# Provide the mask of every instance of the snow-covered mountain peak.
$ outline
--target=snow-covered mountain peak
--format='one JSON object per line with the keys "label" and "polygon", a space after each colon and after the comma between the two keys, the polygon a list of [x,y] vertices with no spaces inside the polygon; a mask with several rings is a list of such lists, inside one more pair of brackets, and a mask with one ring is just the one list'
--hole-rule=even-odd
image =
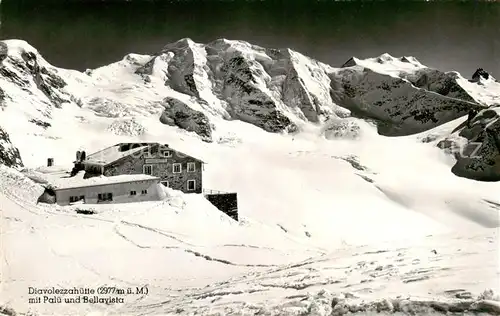
{"label": "snow-covered mountain peak", "polygon": [[0,45],[2,50],[2,55],[5,55],[10,56],[14,58],[21,58],[22,54],[30,52],[39,55],[37,49],[32,46],[27,42],[23,40],[13,39],[9,39],[11,40],[4,40],[0,41]]}
{"label": "snow-covered mountain peak", "polygon": [[496,81],[496,79],[492,77],[489,73],[482,68],[478,68],[474,73],[472,76],[472,81],[477,82],[481,82]]}
{"label": "snow-covered mountain peak", "polygon": [[[200,136],[206,140],[216,126],[210,122],[217,118],[234,119],[253,124],[270,132],[284,132],[297,131],[301,125],[310,123],[321,124],[331,118],[341,118],[337,122],[348,119],[352,110],[359,111],[383,124],[397,126],[398,135],[421,131],[441,123],[440,118],[428,119],[424,125],[418,114],[431,104],[463,103],[451,117],[465,114],[470,105],[478,101],[457,83],[455,76],[425,67],[412,57],[395,58],[389,54],[383,54],[377,57],[364,59],[352,58],[340,69],[329,66],[288,48],[282,49],[264,48],[244,41],[224,39],[218,39],[206,44],[197,43],[187,37],[173,43],[165,45],[161,51],[151,56],[146,55],[128,54],[121,61],[84,73],[73,73],[39,62],[41,75],[24,71],[25,80],[40,83],[34,85],[49,98],[50,103],[58,107],[63,103],[74,103],[97,111],[106,116],[121,117],[136,113],[161,116],[163,121],[191,131],[203,131]],[[427,102],[421,108],[410,110],[414,105],[406,92],[402,94],[395,93],[398,89],[411,91],[411,94],[424,94]],[[176,121],[173,116],[188,112],[199,118],[194,122]],[[432,100],[440,97],[426,90],[459,100],[444,99],[438,102]],[[58,78],[62,80],[49,84],[48,78]],[[162,111],[167,104],[167,112]]]}
{"label": "snow-covered mountain peak", "polygon": [[424,67],[424,65],[418,61],[418,59],[412,56],[404,56],[399,58],[399,60],[403,62],[412,63],[412,64]]}
{"label": "snow-covered mountain peak", "polygon": [[350,58],[347,62],[342,65],[343,69],[351,69],[357,72],[366,72],[368,70],[380,75],[386,75],[395,78],[399,78],[410,83],[416,87],[440,94],[444,96],[474,103],[478,103],[486,106],[498,103],[498,91],[500,91],[500,84],[490,75],[481,68],[473,75],[473,80],[469,80],[462,76],[459,72],[453,71],[444,71],[428,67],[419,62],[415,57],[407,56],[396,58],[388,54],[383,54],[377,57],[362,59],[354,57]]}
{"label": "snow-covered mountain peak", "polygon": [[382,54],[375,59],[380,63],[383,63],[390,62],[394,61],[395,58],[388,53],[384,53]]}
{"label": "snow-covered mountain peak", "polygon": [[361,59],[354,57],[350,58],[347,62],[342,65],[342,68],[357,66],[360,66],[369,69],[378,73],[385,74],[395,77],[402,77],[408,74],[414,73],[419,70],[426,69],[427,67],[419,62],[416,58],[410,56],[406,57],[407,56],[396,58],[387,53],[385,53],[377,57],[371,58]]}
{"label": "snow-covered mountain peak", "polygon": [[165,51],[166,50],[176,47],[181,47],[190,46],[196,43],[190,38],[181,38],[175,42],[169,43],[164,46]]}
{"label": "snow-covered mountain peak", "polygon": [[[157,79],[177,92],[191,96],[200,107],[211,114],[226,118],[230,117],[253,123],[269,131],[296,130],[294,121],[301,120],[317,122],[320,116],[333,111],[342,112],[332,101],[329,95],[329,78],[325,71],[328,67],[289,49],[268,49],[242,41],[219,39],[206,44],[198,44],[186,38],[171,44],[167,45],[143,67],[137,68],[136,73],[148,76],[147,81],[153,82]],[[296,95],[298,93],[304,94],[298,100]],[[310,80],[313,73],[317,78]]]}
{"label": "snow-covered mountain peak", "polygon": [[[44,116],[50,116],[53,108],[60,108],[66,103],[75,103],[76,99],[67,89],[68,83],[74,79],[72,75],[76,71],[67,71],[53,66],[46,61],[36,49],[25,41],[19,40],[5,40],[0,42],[1,59],[0,76],[0,90],[3,97],[2,104],[7,105],[8,103],[19,104],[17,110],[32,112],[30,114],[38,117],[40,113]],[[38,111],[38,115],[34,114]],[[30,105],[37,105],[33,107]]]}
{"label": "snow-covered mountain peak", "polygon": [[237,52],[242,55],[251,56],[258,54],[262,54],[266,52],[266,49],[260,46],[252,44],[246,41],[240,40],[233,40],[224,38],[220,38],[206,44],[206,46],[220,51],[221,54],[223,52],[228,53],[232,53]]}
{"label": "snow-covered mountain peak", "polygon": [[0,61],[2,65],[2,68],[7,68],[11,71],[19,72],[28,71],[36,71],[36,68],[41,68],[54,69],[42,56],[35,47],[32,46],[24,40],[4,40],[0,42]]}
{"label": "snow-covered mountain peak", "polygon": [[405,63],[410,64],[416,68],[426,68],[426,66],[419,62],[415,57],[411,56],[394,57],[388,53],[384,53],[377,57],[365,59],[364,61],[369,62],[376,62],[380,64],[389,65],[392,67],[399,67],[403,69],[407,70],[409,65],[405,65],[401,63]]}

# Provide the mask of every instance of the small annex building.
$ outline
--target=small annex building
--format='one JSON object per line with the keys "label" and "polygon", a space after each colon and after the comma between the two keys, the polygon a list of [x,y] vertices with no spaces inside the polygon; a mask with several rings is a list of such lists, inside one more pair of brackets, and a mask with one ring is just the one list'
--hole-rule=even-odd
{"label": "small annex building", "polygon": [[121,203],[161,200],[165,194],[159,186],[160,178],[147,175],[120,175],[108,177],[101,176],[88,179],[79,178],[79,179],[72,178],[64,179],[66,181],[59,181],[51,185],[51,190],[55,196],[55,203],[62,205],[67,205],[78,202],[88,204]]}
{"label": "small annex building", "polygon": [[203,189],[202,179],[203,161],[169,147],[168,145],[157,143],[120,143],[89,155],[82,159],[75,161],[75,173],[81,170],[85,170],[85,178],[100,176],[112,177],[112,176],[141,174],[159,178],[160,183],[167,187],[187,193],[202,193]]}

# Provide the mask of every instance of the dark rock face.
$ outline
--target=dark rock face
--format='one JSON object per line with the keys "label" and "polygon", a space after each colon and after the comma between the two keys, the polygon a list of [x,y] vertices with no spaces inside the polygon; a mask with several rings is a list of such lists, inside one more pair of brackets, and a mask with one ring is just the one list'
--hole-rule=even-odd
{"label": "dark rock face", "polygon": [[190,39],[184,39],[168,45],[163,49],[161,56],[168,52],[173,52],[174,56],[169,63],[167,71],[168,75],[168,85],[170,86],[176,91],[198,98],[200,97],[198,89],[194,77],[194,72],[196,71],[195,58],[193,50],[190,46],[194,44]]}
{"label": "dark rock face", "polygon": [[291,133],[296,132],[298,128],[289,118],[278,111],[273,111],[262,115],[256,112],[256,117],[260,119],[259,122],[262,122],[261,127],[266,131],[275,133],[279,132],[284,131]]}
{"label": "dark rock face", "polygon": [[241,56],[237,56],[232,58],[223,65],[221,69],[224,75],[223,80],[223,89],[222,93],[229,101],[232,116],[242,121],[251,123],[269,132],[278,132],[295,130],[296,126],[287,116],[277,109],[277,104],[270,96],[258,87],[258,79],[260,75],[257,70],[262,67],[256,61],[247,60]]}
{"label": "dark rock face", "polygon": [[[3,64],[0,68],[0,76],[4,77],[24,90],[28,90],[30,83],[26,78],[20,76],[14,71],[4,65]],[[24,69],[24,65],[21,63],[15,60],[10,59],[11,63],[17,68]]]}
{"label": "dark rock face", "polygon": [[[355,57],[346,62],[339,71],[287,49],[266,49],[243,42],[217,40],[205,45],[200,45],[187,38],[168,45],[152,59],[137,69],[135,73],[144,76],[158,76],[175,91],[192,96],[200,106],[203,112],[230,119],[237,119],[257,126],[269,132],[293,131],[298,129],[296,123],[301,121],[319,123],[331,117],[345,118],[353,114],[377,121],[380,134],[391,136],[407,135],[424,131],[464,115],[472,108],[480,107],[477,103],[457,82],[458,74],[453,72],[445,73],[434,69],[423,68],[415,72],[402,73],[398,79],[358,65]],[[386,54],[379,57],[378,63],[393,62],[394,58]],[[415,59],[403,57],[398,60],[420,66]]]}
{"label": "dark rock face", "polygon": [[287,75],[283,84],[283,93],[282,91],[283,98],[283,102],[289,106],[299,108],[304,115],[307,120],[313,122],[318,122],[320,113],[319,106],[316,96],[311,95],[304,86],[302,79],[293,65],[290,65],[290,69]]}
{"label": "dark rock face", "polygon": [[8,55],[8,46],[4,42],[0,42],[0,76],[13,83],[23,90],[29,92],[33,91],[33,82],[37,89],[41,91],[55,107],[60,108],[64,102],[71,102],[71,96],[62,90],[67,84],[57,73],[55,69],[50,69],[41,65],[38,55],[32,51],[23,51],[20,58]]}
{"label": "dark rock face", "polygon": [[353,57],[352,57],[342,65],[341,68],[345,68],[350,67],[357,65],[357,64]]}
{"label": "dark rock face", "polygon": [[23,163],[18,149],[11,143],[9,135],[0,127],[0,164],[4,164],[8,167],[23,167]]}
{"label": "dark rock face", "polygon": [[37,86],[47,97],[56,107],[60,108],[62,104],[69,101],[61,96],[56,90],[64,88],[67,84],[63,79],[54,73],[49,71],[47,68],[40,66],[37,60],[37,56],[32,52],[23,52],[21,56],[24,61],[26,66],[26,70],[32,75]]}
{"label": "dark rock face", "polygon": [[0,42],[0,65],[1,65],[3,61],[7,58],[8,54],[8,47],[4,42]]}
{"label": "dark rock face", "polygon": [[405,80],[378,73],[366,68],[362,71],[355,69],[346,68],[346,69],[332,76],[332,98],[339,104],[347,108],[357,115],[377,120],[379,133],[388,136],[402,136],[422,132],[467,114],[470,109],[481,108],[478,104],[430,92],[425,89],[419,89]]}
{"label": "dark rock face", "polygon": [[5,100],[6,96],[4,90],[0,88],[0,108],[5,107]]}
{"label": "dark rock face", "polygon": [[200,136],[205,142],[212,142],[212,131],[214,127],[210,122],[208,118],[204,113],[193,109],[183,102],[174,98],[169,97],[162,101],[165,109],[160,118],[160,121],[165,124],[179,127],[191,132],[194,132]]}
{"label": "dark rock face", "polygon": [[46,129],[51,126],[51,124],[47,122],[42,121],[37,119],[31,119],[29,122],[33,123],[45,129]]}
{"label": "dark rock face", "polygon": [[456,155],[457,161],[451,170],[455,175],[481,181],[500,181],[500,107],[486,109],[478,113],[472,120],[469,126],[465,126],[458,134],[468,140],[467,144],[460,151],[458,155]]}
{"label": "dark rock face", "polygon": [[[155,58],[153,58],[143,65],[137,68],[134,73],[140,75],[152,75],[155,62]],[[86,74],[88,70],[89,71],[88,69],[86,72]]]}
{"label": "dark rock face", "polygon": [[435,92],[441,95],[470,102],[475,102],[475,100],[460,86],[456,80],[458,78],[458,74],[454,72],[446,72],[448,73],[433,69],[422,69],[407,77],[410,82],[417,87],[425,89],[429,91]]}
{"label": "dark rock face", "polygon": [[478,68],[474,73],[472,76],[472,81],[477,82],[482,78],[488,80],[490,76],[488,72],[487,72],[482,68]]}
{"label": "dark rock face", "polygon": [[[151,60],[137,69],[135,73],[145,77],[153,74],[153,67],[157,76],[162,76],[168,86],[174,90],[194,97],[203,109],[212,114],[229,119],[237,119],[260,127],[270,132],[279,132],[297,129],[286,112],[286,107],[299,107],[315,110],[319,102],[315,96],[310,96],[307,91],[300,96],[296,96],[296,90],[307,90],[301,86],[299,77],[290,62],[290,54],[279,50],[267,50],[244,43],[236,45],[231,41],[217,40],[206,45],[201,46],[188,39],[184,39],[165,46],[163,50]],[[263,53],[267,52],[278,60],[267,59],[259,60],[246,56],[239,45],[248,45],[249,50],[257,50]],[[285,76],[289,82],[294,82],[294,88],[284,84]],[[220,101],[220,105],[210,106],[216,98]],[[311,119],[316,120],[317,114],[312,112]],[[273,76],[278,76],[279,80],[273,80]],[[284,87],[288,87],[287,91],[283,93]],[[286,102],[284,107],[281,102]]]}

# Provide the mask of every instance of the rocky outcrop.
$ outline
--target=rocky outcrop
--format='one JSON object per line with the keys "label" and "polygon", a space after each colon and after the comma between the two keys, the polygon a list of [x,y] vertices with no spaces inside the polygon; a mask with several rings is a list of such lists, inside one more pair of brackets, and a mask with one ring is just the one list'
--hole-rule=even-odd
{"label": "rocky outcrop", "polygon": [[488,80],[490,77],[489,73],[487,72],[482,68],[478,68],[474,73],[472,76],[472,81],[474,82],[478,82],[482,78],[486,80]]}
{"label": "rocky outcrop", "polygon": [[347,111],[334,103],[330,95],[330,79],[326,71],[329,67],[292,50],[286,49],[283,58],[277,60],[273,67],[279,69],[280,65],[284,65],[287,70],[285,79],[282,84],[281,91],[281,98],[287,107],[291,107],[294,113],[299,113],[299,117],[307,121],[317,123],[322,121],[322,119],[331,116],[343,116]]}
{"label": "rocky outcrop", "polygon": [[464,89],[457,81],[459,74],[455,72],[443,72],[435,69],[425,68],[408,75],[406,78],[416,87],[426,89],[424,90],[435,92],[441,95],[466,101],[475,103],[476,102]]}
{"label": "rocky outcrop", "polygon": [[200,136],[203,141],[212,142],[212,131],[214,127],[206,115],[202,112],[193,109],[183,102],[174,98],[169,97],[164,99],[162,103],[165,108],[159,120],[164,124],[172,126],[176,126],[190,132],[193,132]]}
{"label": "rocky outcrop", "polygon": [[[143,79],[145,83],[151,83],[151,77],[153,76],[158,78],[164,85],[168,85],[169,78],[168,69],[168,64],[172,58],[174,54],[165,53],[167,54],[160,53],[152,58],[144,64],[139,64],[134,72],[135,74],[140,75]],[[135,60],[131,60],[131,57],[125,58],[134,65],[138,62]]]}
{"label": "rocky outcrop", "polygon": [[[328,109],[333,104],[329,95],[329,78],[318,63],[290,50],[275,50],[258,47],[245,42],[220,39],[205,45],[197,44],[188,39],[184,39],[168,45],[160,53],[142,67],[135,71],[139,74],[165,77],[165,83],[174,90],[194,97],[205,112],[228,119],[238,119],[258,126],[270,132],[292,131],[298,129],[294,122],[294,117],[300,120],[318,122],[321,115],[331,113]],[[316,75],[314,80],[308,79]]]}
{"label": "rocky outcrop", "polygon": [[2,65],[3,61],[7,58],[8,54],[8,47],[5,43],[0,41],[0,65]]}
{"label": "rocky outcrop", "polygon": [[60,92],[62,88],[64,88],[67,84],[62,78],[53,72],[49,71],[46,67],[40,65],[37,59],[37,55],[33,52],[24,51],[20,54],[24,62],[23,69],[30,75],[31,75],[38,89],[44,93],[54,106],[59,107],[64,103],[70,102],[69,95]]}
{"label": "rocky outcrop", "polygon": [[446,73],[425,67],[413,57],[396,58],[386,54],[364,61],[353,57],[338,70],[288,49],[267,49],[244,42],[220,39],[204,45],[195,43],[188,38],[165,46],[161,52],[135,70],[136,74],[148,77],[148,84],[157,80],[177,92],[191,96],[201,112],[229,119],[235,119],[256,125],[270,132],[296,131],[300,122],[311,122],[321,124],[330,118],[345,118],[351,116],[351,112],[358,116],[378,120],[379,133],[392,136],[405,135],[420,132],[447,122],[466,114],[470,108],[475,109],[479,107],[473,97],[461,87],[457,80],[462,78],[455,72]]}
{"label": "rocky outcrop", "polygon": [[393,136],[407,135],[424,131],[467,114],[471,110],[479,110],[483,108],[463,85],[465,80],[456,72],[444,72],[424,66],[415,57],[393,57],[388,54],[384,54],[378,57],[362,60],[352,57],[344,64],[339,72],[332,72],[332,92],[337,103],[350,109],[357,115],[374,118],[378,121],[379,132],[384,135]]}
{"label": "rocky outcrop", "polygon": [[500,107],[481,110],[471,121],[469,126],[465,126],[457,133],[464,138],[468,141],[455,156],[457,160],[452,169],[453,173],[459,176],[482,181],[500,181]]}
{"label": "rocky outcrop", "polygon": [[298,110],[303,114],[304,118],[312,122],[319,122],[319,112],[317,108],[319,105],[318,99],[313,95],[309,94],[304,85],[304,82],[294,67],[291,67],[283,83],[283,102],[289,106]]}
{"label": "rocky outcrop", "polygon": [[348,59],[340,68],[344,68],[356,66],[357,65],[356,58],[354,57],[352,57]]}
{"label": "rocky outcrop", "polygon": [[379,133],[388,136],[402,136],[422,132],[467,114],[470,109],[478,109],[482,107],[475,103],[448,97],[422,89],[416,87],[408,81],[397,77],[375,72],[370,69],[359,66],[353,66],[331,74],[332,84],[332,95],[335,102],[349,109],[357,115],[375,119],[378,123]]}
{"label": "rocky outcrop", "polygon": [[46,128],[51,127],[51,124],[47,122],[41,120],[35,119],[31,119],[28,121],[34,124],[43,128],[44,129],[48,129]]}
{"label": "rocky outcrop", "polygon": [[6,96],[4,91],[1,87],[0,90],[0,108],[1,108],[5,107],[6,103],[5,100]]}
{"label": "rocky outcrop", "polygon": [[[159,58],[163,58],[163,61],[169,63],[166,72],[168,79],[168,85],[176,91],[198,98],[201,96],[200,95],[195,78],[198,67],[200,63],[196,58],[196,50],[195,43],[189,39],[182,39],[182,40],[168,45],[164,48]],[[170,60],[165,56],[172,56]]]}
{"label": "rocky outcrop", "polygon": [[[49,65],[38,53],[35,49],[25,42],[14,40],[0,42],[0,58],[1,62],[0,71],[0,78],[9,81],[28,93],[39,91],[45,96],[50,104],[58,108],[64,103],[71,102],[71,95],[63,89],[68,85],[63,78],[57,74],[57,70]],[[13,49],[10,49],[8,43],[12,43]]]}
{"label": "rocky outcrop", "polygon": [[270,132],[290,131],[295,129],[295,125],[289,117],[280,110],[278,102],[268,92],[264,90],[265,85],[264,81],[265,79],[258,75],[263,73],[262,65],[255,61],[248,60],[241,56],[235,56],[223,65],[222,72],[224,73],[223,80],[223,89],[222,93],[225,97],[231,108],[228,110],[231,116],[240,120],[251,123]]}
{"label": "rocky outcrop", "polygon": [[23,167],[23,163],[18,149],[11,143],[9,135],[0,127],[0,164],[3,164],[9,167]]}

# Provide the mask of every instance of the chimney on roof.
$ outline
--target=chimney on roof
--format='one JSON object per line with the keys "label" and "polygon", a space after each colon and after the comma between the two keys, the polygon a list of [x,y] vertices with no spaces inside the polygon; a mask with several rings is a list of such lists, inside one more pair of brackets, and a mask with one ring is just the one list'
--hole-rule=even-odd
{"label": "chimney on roof", "polygon": [[85,160],[86,159],[86,155],[85,151],[77,151],[76,154],[76,162],[81,162]]}
{"label": "chimney on roof", "polygon": [[47,166],[49,167],[53,166],[54,162],[54,158],[48,158],[47,161]]}

